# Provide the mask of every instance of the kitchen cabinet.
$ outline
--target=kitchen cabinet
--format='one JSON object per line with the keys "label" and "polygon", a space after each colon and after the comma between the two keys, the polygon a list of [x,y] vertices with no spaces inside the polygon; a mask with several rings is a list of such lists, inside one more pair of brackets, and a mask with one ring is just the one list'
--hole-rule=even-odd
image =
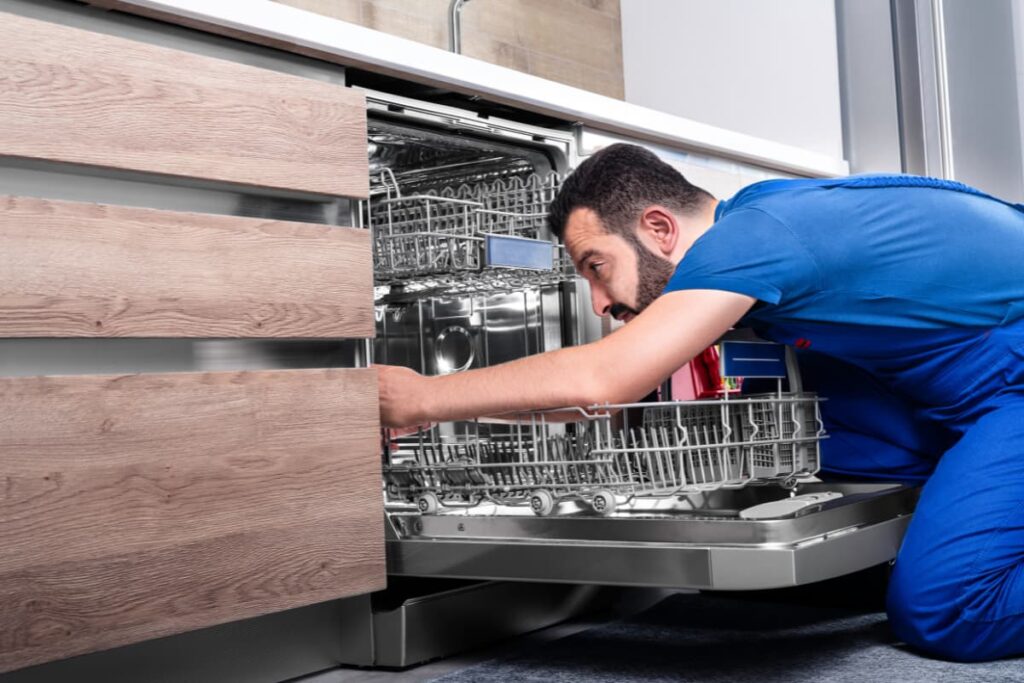
{"label": "kitchen cabinet", "polygon": [[[385,584],[376,375],[370,368],[354,367],[123,373],[0,377],[0,617],[0,671],[381,589]],[[57,185],[41,184],[33,197],[0,192],[0,337],[5,338],[181,338],[364,338],[374,336],[370,243],[366,230],[334,224],[152,208],[130,189],[134,182],[296,198],[310,206],[367,196],[366,115],[363,95],[338,85],[7,13],[0,20],[0,152],[14,172],[88,175],[94,187],[121,184],[120,202],[64,201]]]}
{"label": "kitchen cabinet", "polygon": [[361,94],[326,83],[294,77],[259,68],[5,13],[1,27],[6,71],[0,84],[1,154],[31,160],[90,165],[113,170],[162,174],[179,179],[217,181],[281,190],[355,197],[366,197],[365,111]]}
{"label": "kitchen cabinet", "polygon": [[332,369],[222,373],[184,373],[0,378],[0,455],[5,481],[0,503],[0,544],[0,671],[382,588],[384,583],[377,431],[376,382],[371,371]]}
{"label": "kitchen cabinet", "polygon": [[363,230],[295,222],[9,196],[0,200],[0,289],[7,294],[0,300],[0,335],[11,337],[368,337],[374,334],[372,300],[368,290],[372,275],[369,234]]}

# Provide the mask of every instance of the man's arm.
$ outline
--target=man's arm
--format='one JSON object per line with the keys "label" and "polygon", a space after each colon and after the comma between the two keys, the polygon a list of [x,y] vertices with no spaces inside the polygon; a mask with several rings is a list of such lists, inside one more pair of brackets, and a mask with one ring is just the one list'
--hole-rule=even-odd
{"label": "man's arm", "polygon": [[749,310],[756,300],[741,294],[716,290],[685,290],[662,295],[637,317],[611,335],[590,344],[553,351],[486,368],[435,377],[424,377],[406,368],[379,366],[381,418],[383,426],[399,427],[427,422],[466,419],[489,415],[576,406],[632,402],[646,395],[677,369],[715,341]]}

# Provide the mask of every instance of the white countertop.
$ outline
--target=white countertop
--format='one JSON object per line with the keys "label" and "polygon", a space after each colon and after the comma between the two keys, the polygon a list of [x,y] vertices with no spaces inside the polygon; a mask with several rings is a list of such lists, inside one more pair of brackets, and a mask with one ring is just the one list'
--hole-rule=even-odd
{"label": "white countertop", "polygon": [[576,88],[367,28],[266,0],[120,0],[94,3],[137,10],[141,13],[173,15],[187,23],[234,35],[242,34],[261,42],[284,43],[301,52],[343,64],[426,83],[586,125],[593,128],[688,150],[692,150],[802,175],[819,176],[845,175],[850,171],[846,161],[804,149],[723,129]]}

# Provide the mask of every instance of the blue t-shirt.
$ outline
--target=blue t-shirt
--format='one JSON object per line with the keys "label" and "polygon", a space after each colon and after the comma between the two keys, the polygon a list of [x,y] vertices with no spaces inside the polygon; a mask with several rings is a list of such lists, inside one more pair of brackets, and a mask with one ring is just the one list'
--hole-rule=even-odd
{"label": "blue t-shirt", "polygon": [[822,180],[774,180],[750,185],[716,208],[715,223],[687,250],[664,291],[711,289],[739,292],[760,300],[742,321],[769,339],[819,351],[861,367],[917,399],[933,404],[954,400],[956,391],[938,381],[946,366],[961,359],[969,345],[991,329],[1024,318],[1024,210],[958,183],[914,176],[871,176]]}
{"label": "blue t-shirt", "polygon": [[[768,181],[751,185],[717,207],[714,225],[687,251],[665,290],[718,289],[748,294],[766,304],[757,315],[784,320],[909,328],[992,327],[1024,317],[1024,212],[963,185],[910,176],[856,176],[844,179]],[[933,181],[935,185],[903,184],[923,182]]]}

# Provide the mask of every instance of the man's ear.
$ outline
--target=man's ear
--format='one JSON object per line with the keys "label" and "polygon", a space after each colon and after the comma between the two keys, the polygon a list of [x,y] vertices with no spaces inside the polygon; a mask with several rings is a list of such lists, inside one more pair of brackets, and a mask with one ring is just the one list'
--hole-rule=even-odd
{"label": "man's ear", "polygon": [[642,212],[639,227],[641,236],[645,235],[655,249],[664,256],[668,256],[674,251],[680,235],[680,226],[674,214],[668,208],[658,205],[651,205]]}

